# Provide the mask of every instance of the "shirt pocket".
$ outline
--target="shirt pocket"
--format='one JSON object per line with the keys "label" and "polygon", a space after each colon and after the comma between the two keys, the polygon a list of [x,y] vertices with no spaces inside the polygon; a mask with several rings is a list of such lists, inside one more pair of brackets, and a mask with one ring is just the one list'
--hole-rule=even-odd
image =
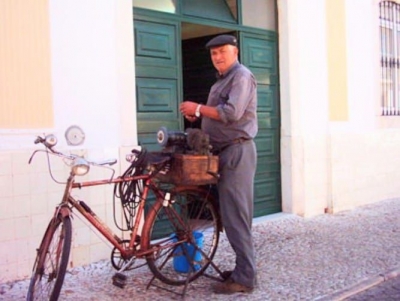
{"label": "shirt pocket", "polygon": [[228,102],[229,98],[229,94],[225,93],[220,93],[218,99],[218,103],[221,104],[226,104]]}

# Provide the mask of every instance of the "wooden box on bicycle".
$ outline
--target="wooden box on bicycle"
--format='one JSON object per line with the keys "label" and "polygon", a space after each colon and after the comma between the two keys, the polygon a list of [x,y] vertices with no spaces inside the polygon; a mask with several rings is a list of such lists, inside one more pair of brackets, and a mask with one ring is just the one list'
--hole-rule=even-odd
{"label": "wooden box on bicycle", "polygon": [[160,181],[170,183],[177,185],[198,185],[215,184],[218,180],[218,166],[219,160],[218,156],[208,155],[177,154],[174,154],[171,160],[170,169],[165,175],[160,173],[156,176]]}

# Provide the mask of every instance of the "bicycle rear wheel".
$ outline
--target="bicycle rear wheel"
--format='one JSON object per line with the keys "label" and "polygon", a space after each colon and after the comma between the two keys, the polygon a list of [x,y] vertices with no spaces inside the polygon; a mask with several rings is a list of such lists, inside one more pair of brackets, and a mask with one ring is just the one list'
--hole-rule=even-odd
{"label": "bicycle rear wheel", "polygon": [[147,263],[154,276],[163,282],[170,285],[182,285],[198,278],[207,268],[211,262],[216,252],[219,240],[220,225],[219,216],[215,206],[215,201],[212,195],[207,191],[200,189],[183,187],[171,192],[171,199],[167,202],[159,199],[150,210],[146,218],[143,233],[142,242],[144,249],[153,249],[154,251],[146,257]]}
{"label": "bicycle rear wheel", "polygon": [[69,253],[70,255],[72,227],[70,218],[59,215],[51,220],[40,245],[35,262],[27,296],[27,301],[36,300],[49,300],[54,301],[58,299],[64,279],[68,263]]}

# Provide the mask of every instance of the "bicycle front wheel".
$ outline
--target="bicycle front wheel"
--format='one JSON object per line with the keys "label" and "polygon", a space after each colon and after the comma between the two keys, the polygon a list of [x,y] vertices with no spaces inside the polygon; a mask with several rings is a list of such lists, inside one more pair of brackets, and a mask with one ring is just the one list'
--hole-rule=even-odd
{"label": "bicycle front wheel", "polygon": [[29,287],[27,298],[28,301],[35,300],[49,300],[54,301],[58,299],[64,279],[68,263],[71,245],[72,233],[71,219],[60,215],[51,220],[46,231],[38,250]]}
{"label": "bicycle front wheel", "polygon": [[200,189],[183,187],[171,192],[171,197],[169,201],[158,200],[150,210],[146,218],[143,231],[142,247],[147,250],[154,250],[146,258],[148,265],[154,276],[163,282],[170,285],[182,285],[198,278],[207,268],[211,262],[216,252],[219,240],[220,225],[219,216],[215,206],[215,201],[212,195],[208,191]]}

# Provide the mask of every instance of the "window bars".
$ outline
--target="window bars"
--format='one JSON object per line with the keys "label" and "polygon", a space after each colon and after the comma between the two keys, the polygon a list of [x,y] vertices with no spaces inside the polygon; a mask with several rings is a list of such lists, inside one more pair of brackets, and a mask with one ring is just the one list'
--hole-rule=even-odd
{"label": "window bars", "polygon": [[380,4],[380,19],[381,53],[381,74],[382,96],[382,115],[387,116],[400,115],[400,5],[391,1],[382,1]]}

